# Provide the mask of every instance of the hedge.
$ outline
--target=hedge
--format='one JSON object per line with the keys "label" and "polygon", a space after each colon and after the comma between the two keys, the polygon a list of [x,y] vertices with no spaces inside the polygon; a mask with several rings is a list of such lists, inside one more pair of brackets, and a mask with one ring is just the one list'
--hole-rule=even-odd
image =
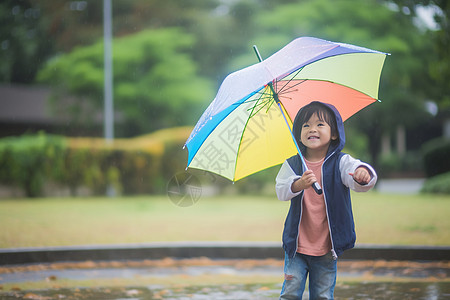
{"label": "hedge", "polygon": [[450,172],[446,172],[448,173],[441,174],[430,178],[425,181],[423,188],[422,186],[421,192],[425,193],[444,194],[450,194]]}
{"label": "hedge", "polygon": [[42,133],[36,135],[26,135],[18,138],[11,137],[0,139],[0,183],[17,186],[23,189],[27,196],[31,197],[40,196],[45,179],[55,177],[63,166],[61,159],[66,148],[65,139],[61,137],[53,136],[49,136]]}
{"label": "hedge", "polygon": [[450,139],[446,138],[439,138],[431,140],[422,146],[424,169],[426,173],[427,177],[431,177],[448,172],[450,172],[450,160],[448,156],[450,152]]}
{"label": "hedge", "polygon": [[104,139],[98,138],[69,138],[41,133],[34,135],[28,135],[0,139],[0,184],[20,187],[28,197],[34,197],[41,196],[44,184],[50,182],[70,188],[71,194],[76,196],[80,188],[88,188],[93,194],[104,195],[107,190],[113,188],[116,192],[129,195],[134,194],[159,193],[165,192],[166,184],[172,176],[186,167],[186,154],[182,149],[182,145],[192,128],[181,127],[163,131],[140,137],[129,139],[117,139],[111,144],[105,143]]}

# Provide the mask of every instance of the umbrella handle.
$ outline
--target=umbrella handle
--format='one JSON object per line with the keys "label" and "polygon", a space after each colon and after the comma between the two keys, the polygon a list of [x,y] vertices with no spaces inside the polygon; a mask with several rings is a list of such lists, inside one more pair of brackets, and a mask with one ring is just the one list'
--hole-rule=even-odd
{"label": "umbrella handle", "polygon": [[321,195],[323,191],[319,184],[316,182],[314,182],[312,186],[315,191],[318,195]]}
{"label": "umbrella handle", "polygon": [[[288,121],[284,113],[284,110],[282,109],[280,101],[278,101],[277,104],[279,108],[287,126],[292,138],[295,145],[297,149],[299,157],[300,157],[304,170],[308,170],[308,168],[302,154],[294,135],[291,129]],[[321,195],[323,191],[321,187],[318,183],[319,182],[314,182],[312,186],[315,191],[318,195]]]}
{"label": "umbrella handle", "polygon": [[[271,82],[268,83],[268,84],[271,90],[273,97],[279,108],[293,139],[295,145],[298,151],[298,153],[301,159],[302,163],[306,170],[308,169],[304,160],[300,149],[294,136],[283,110],[281,106],[280,99],[279,101],[278,95],[275,91],[273,86]],[[319,184],[315,181],[312,186],[315,191],[318,195],[321,195],[323,191]],[[264,61],[263,60],[260,54],[256,45],[253,45],[253,48],[257,57],[260,62]]]}

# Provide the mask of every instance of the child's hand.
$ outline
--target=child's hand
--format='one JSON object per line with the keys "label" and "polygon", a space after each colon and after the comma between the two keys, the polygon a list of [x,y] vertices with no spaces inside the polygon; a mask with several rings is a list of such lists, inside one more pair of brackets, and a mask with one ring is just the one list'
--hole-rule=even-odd
{"label": "child's hand", "polygon": [[299,179],[292,183],[291,190],[295,193],[308,188],[311,187],[314,182],[317,182],[316,176],[314,174],[311,170],[306,170],[303,174]]}
{"label": "child's hand", "polygon": [[358,167],[355,171],[354,173],[350,173],[349,175],[351,175],[355,181],[361,185],[365,185],[369,183],[371,179],[371,176],[368,170],[364,167]]}

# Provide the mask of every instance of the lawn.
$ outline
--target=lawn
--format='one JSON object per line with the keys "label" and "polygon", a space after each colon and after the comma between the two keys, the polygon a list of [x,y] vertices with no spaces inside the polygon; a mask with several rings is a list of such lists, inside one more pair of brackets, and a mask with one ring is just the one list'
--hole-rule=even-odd
{"label": "lawn", "polygon": [[[184,208],[176,206],[165,196],[151,196],[104,198],[57,198],[35,199],[0,199],[0,248],[56,246],[103,244],[145,243],[159,241],[280,241],[285,216],[290,203],[280,202],[273,196],[228,195],[220,197],[203,197],[193,206]],[[358,243],[408,245],[450,245],[450,196],[381,194],[376,192],[353,194],[353,203]]]}

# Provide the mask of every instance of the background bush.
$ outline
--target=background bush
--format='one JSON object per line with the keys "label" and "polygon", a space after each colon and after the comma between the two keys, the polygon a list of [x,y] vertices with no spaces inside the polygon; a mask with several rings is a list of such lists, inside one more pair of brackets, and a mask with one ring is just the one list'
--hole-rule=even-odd
{"label": "background bush", "polygon": [[441,174],[428,179],[421,190],[421,192],[426,193],[448,194],[450,194],[450,172],[446,172],[448,173]]}
{"label": "background bush", "polygon": [[[59,188],[67,188],[74,197],[85,191],[92,195],[103,195],[109,191],[118,194],[132,195],[137,194],[160,194],[165,193],[169,180],[176,174],[185,170],[187,161],[187,150],[183,150],[182,146],[191,131],[189,126],[162,130],[146,135],[128,139],[115,139],[112,144],[108,144],[101,138],[69,138],[41,133],[0,139],[0,184],[21,189],[27,197],[43,196],[44,186],[49,183],[56,183]],[[450,151],[450,140],[437,139],[423,146],[423,162],[428,176],[446,173],[446,176],[433,178],[425,183],[424,192],[449,193],[450,162],[446,156]],[[408,153],[401,157],[394,155],[381,158],[380,175],[387,176],[396,172],[421,170],[421,156],[416,153]],[[239,181],[232,187],[240,193],[263,192],[268,183],[273,185],[279,166],[255,174]],[[203,171],[199,171],[199,177],[214,185],[220,191],[232,183],[214,174],[208,175]]]}
{"label": "background bush", "polygon": [[424,169],[427,177],[430,177],[445,173],[450,171],[450,161],[449,157],[450,149],[450,139],[446,138],[439,138],[431,140],[422,146]]}
{"label": "background bush", "polygon": [[379,176],[386,177],[393,177],[400,176],[404,177],[409,175],[413,175],[418,173],[422,173],[423,169],[422,157],[419,152],[413,151],[408,151],[402,155],[394,152],[388,154],[384,154],[380,155],[378,163],[377,171]]}
{"label": "background bush", "polygon": [[7,185],[14,185],[21,188],[28,197],[35,197],[41,194],[43,185],[48,178],[51,178],[59,175],[59,171],[63,166],[62,159],[65,146],[65,139],[57,136],[46,135],[42,132],[37,135],[25,135],[21,137],[11,137],[0,139],[0,182]]}
{"label": "background bush", "polygon": [[92,195],[103,195],[108,191],[113,191],[117,194],[137,194],[162,193],[166,188],[166,184],[173,175],[185,169],[187,159],[182,147],[191,128],[176,128],[132,139],[117,139],[110,145],[100,138],[68,138],[41,133],[37,135],[26,135],[18,137],[0,139],[0,184],[12,187],[18,187],[23,190],[27,197],[42,196],[44,184],[51,182],[56,183],[60,186],[69,188],[70,194],[74,196],[78,195],[81,188],[87,188]]}

